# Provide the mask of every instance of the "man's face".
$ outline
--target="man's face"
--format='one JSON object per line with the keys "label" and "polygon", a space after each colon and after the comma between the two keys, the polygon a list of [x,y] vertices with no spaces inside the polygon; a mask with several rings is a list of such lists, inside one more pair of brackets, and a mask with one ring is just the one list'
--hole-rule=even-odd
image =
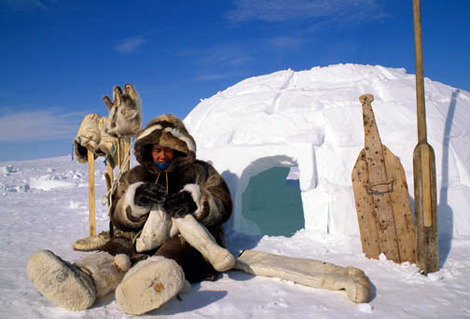
{"label": "man's face", "polygon": [[161,164],[165,164],[170,161],[174,158],[174,150],[170,148],[159,146],[161,145],[155,144],[152,148],[152,152],[151,152],[153,160]]}

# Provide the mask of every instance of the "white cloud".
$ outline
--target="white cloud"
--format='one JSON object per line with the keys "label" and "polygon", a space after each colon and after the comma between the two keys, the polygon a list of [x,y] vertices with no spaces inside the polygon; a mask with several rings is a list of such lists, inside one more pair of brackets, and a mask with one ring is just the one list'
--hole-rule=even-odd
{"label": "white cloud", "polygon": [[144,37],[140,36],[137,36],[133,37],[127,38],[123,40],[116,46],[115,45],[115,50],[119,52],[120,53],[125,54],[134,52],[147,42],[147,41]]}
{"label": "white cloud", "polygon": [[270,22],[280,22],[297,20],[318,19],[329,19],[338,21],[345,20],[350,21],[354,19],[376,19],[383,16],[383,6],[379,3],[382,0],[235,0],[236,8],[227,14],[227,19],[238,22],[251,21],[256,20]]}
{"label": "white cloud", "polygon": [[0,142],[22,142],[37,141],[56,140],[68,138],[72,140],[75,136],[77,130],[81,120],[78,114],[59,114],[57,110],[49,109],[50,110],[28,111],[6,114],[0,116]]}

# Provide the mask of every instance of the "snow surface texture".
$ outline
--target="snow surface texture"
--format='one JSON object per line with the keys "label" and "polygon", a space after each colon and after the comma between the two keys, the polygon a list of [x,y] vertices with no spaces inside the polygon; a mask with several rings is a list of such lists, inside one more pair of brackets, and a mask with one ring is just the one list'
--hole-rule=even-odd
{"label": "snow surface texture", "polygon": [[[344,293],[315,289],[272,278],[255,277],[236,271],[226,272],[218,281],[194,284],[191,291],[182,295],[182,301],[174,299],[161,310],[150,312],[147,317],[170,318],[470,318],[470,241],[469,232],[470,215],[465,213],[469,206],[469,94],[432,81],[426,80],[429,141],[436,151],[438,182],[441,270],[426,277],[419,274],[419,270],[413,263],[395,264],[381,255],[379,260],[367,259],[362,252],[350,179],[351,170],[363,144],[362,112],[357,97],[364,93],[373,93],[376,99],[373,106],[383,143],[401,158],[412,191],[412,151],[416,143],[414,78],[403,70],[354,65],[337,65],[303,72],[284,71],[244,81],[202,102],[185,120],[197,140],[200,157],[210,160],[228,181],[237,205],[244,202],[243,191],[252,187],[251,180],[274,168],[277,175],[288,179],[285,184],[298,181],[306,226],[290,237],[257,235],[258,227],[243,219],[243,208],[238,208],[227,239],[228,247],[236,256],[244,248],[296,257],[313,258],[363,269],[373,284],[373,298],[370,303],[357,305],[350,302]],[[36,291],[25,275],[26,263],[32,253],[41,249],[50,249],[66,260],[73,261],[86,254],[71,250],[73,241],[88,235],[88,190],[87,165],[78,163],[67,157],[32,161],[0,163],[0,203],[2,220],[0,231],[3,247],[0,251],[0,318],[134,318],[121,312],[112,294],[85,311],[72,313],[53,305]],[[108,228],[107,208],[99,204],[106,189],[103,174],[106,170],[100,159],[95,162],[97,232]],[[280,167],[295,167],[288,176]]]}

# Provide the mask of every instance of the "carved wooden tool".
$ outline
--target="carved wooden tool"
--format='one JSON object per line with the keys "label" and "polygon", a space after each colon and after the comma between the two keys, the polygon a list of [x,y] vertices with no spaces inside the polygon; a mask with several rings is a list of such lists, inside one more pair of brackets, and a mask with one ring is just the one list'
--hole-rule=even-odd
{"label": "carved wooden tool", "polygon": [[420,0],[413,0],[414,25],[415,45],[416,73],[417,120],[418,128],[418,143],[414,150],[413,157],[414,186],[415,202],[415,211],[417,231],[417,264],[421,271],[425,274],[439,270],[438,234],[437,219],[436,171],[435,166],[435,156],[433,148],[427,142],[426,116],[425,109],[424,84],[422,53]]}
{"label": "carved wooden tool", "polygon": [[415,235],[410,201],[405,173],[403,167],[398,159],[381,141],[371,105],[373,95],[361,95],[359,99],[362,104],[365,138],[365,148],[361,150],[352,173],[352,181],[363,250],[368,258],[377,258],[382,252],[389,259],[399,263],[406,261],[415,262]]}

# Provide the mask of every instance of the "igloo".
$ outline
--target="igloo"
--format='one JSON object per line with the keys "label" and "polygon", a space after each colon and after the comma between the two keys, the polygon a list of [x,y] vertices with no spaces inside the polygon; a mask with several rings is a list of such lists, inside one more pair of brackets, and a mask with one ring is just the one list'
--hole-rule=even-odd
{"label": "igloo", "polygon": [[[407,74],[405,70],[366,65],[340,64],[298,72],[286,70],[247,79],[199,103],[183,120],[198,143],[198,157],[212,163],[228,182],[234,202],[234,213],[229,224],[234,230],[245,233],[291,236],[297,230],[304,229],[332,235],[359,235],[351,180],[351,172],[363,144],[362,109],[358,97],[364,93],[374,94],[373,108],[382,140],[400,159],[405,169],[411,197],[413,197],[412,160],[413,150],[417,143],[415,88],[414,75]],[[470,219],[464,212],[452,210],[453,203],[466,203],[462,207],[470,207],[470,152],[467,147],[470,143],[469,125],[470,121],[470,93],[425,79],[428,138],[436,153],[439,206],[440,233],[451,236],[462,234],[470,227]]]}

